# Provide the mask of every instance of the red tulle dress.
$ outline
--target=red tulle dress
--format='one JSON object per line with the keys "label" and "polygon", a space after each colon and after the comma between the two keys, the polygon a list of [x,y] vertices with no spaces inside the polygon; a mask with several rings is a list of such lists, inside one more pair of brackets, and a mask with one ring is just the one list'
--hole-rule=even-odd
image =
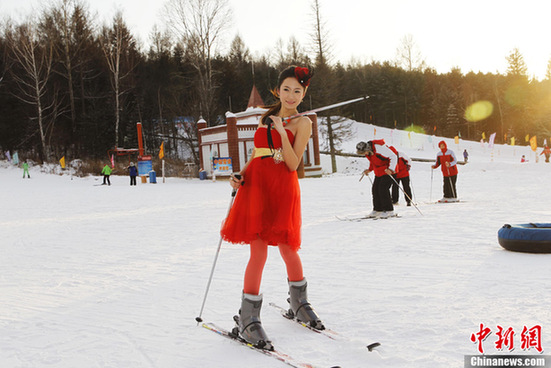
{"label": "red tulle dress", "polygon": [[[255,157],[249,164],[243,176],[244,184],[239,189],[227,218],[222,222],[221,235],[224,240],[233,243],[248,244],[259,238],[271,245],[285,244],[296,250],[300,249],[301,241],[301,208],[300,189],[296,171],[290,171],[284,161],[278,163],[271,157]],[[255,133],[254,138],[255,148],[268,148],[267,129],[260,126]],[[272,129],[272,137],[274,148],[278,149],[282,146],[280,133]],[[294,141],[294,134],[286,129],[287,134],[292,145]]]}

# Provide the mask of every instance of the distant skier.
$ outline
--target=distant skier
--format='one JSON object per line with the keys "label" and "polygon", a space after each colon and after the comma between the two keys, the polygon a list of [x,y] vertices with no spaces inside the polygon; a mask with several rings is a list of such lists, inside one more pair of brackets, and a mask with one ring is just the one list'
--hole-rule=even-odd
{"label": "distant skier", "polygon": [[463,153],[464,161],[466,164],[468,161],[469,154],[468,153],[466,149],[465,148]]}
{"label": "distant skier", "polygon": [[22,165],[23,169],[23,178],[25,178],[25,173],[29,179],[30,178],[29,169],[29,165],[27,161],[24,161]]}
{"label": "distant skier", "polygon": [[547,163],[551,162],[549,161],[550,159],[551,153],[551,149],[546,145],[544,149],[542,151],[540,155],[545,155],[545,162]]}
{"label": "distant skier", "polygon": [[104,185],[108,184],[109,186],[111,185],[110,180],[110,176],[112,172],[112,170],[111,168],[107,163],[102,170],[102,175],[104,175],[103,181],[103,185]]}
{"label": "distant skier", "polygon": [[395,173],[396,167],[398,163],[398,156],[390,147],[386,145],[383,139],[379,140],[374,140],[366,142],[359,142],[356,146],[357,153],[366,156],[370,163],[369,169],[365,170],[363,174],[368,175],[373,170],[375,174],[375,179],[372,186],[372,191],[373,211],[367,216],[379,218],[387,218],[395,215],[391,196],[390,192],[390,188],[393,182],[391,175]]}
{"label": "distant skier", "polygon": [[458,202],[457,195],[456,184],[458,171],[457,166],[457,160],[453,151],[448,149],[444,140],[439,143],[440,152],[438,152],[436,159],[436,163],[432,165],[432,169],[437,169],[440,165],[443,175],[443,187],[444,197],[439,202]]}
{"label": "distant skier", "polygon": [[127,169],[129,170],[130,181],[130,185],[136,185],[136,178],[138,174],[138,171],[134,163],[132,161]]}
{"label": "distant skier", "polygon": [[399,200],[399,185],[401,181],[402,187],[405,193],[405,198],[407,206],[411,206],[412,193],[410,185],[410,180],[409,173],[411,166],[411,160],[407,155],[402,152],[398,152],[398,165],[395,177],[396,182],[392,182],[392,201],[394,205],[398,204]]}

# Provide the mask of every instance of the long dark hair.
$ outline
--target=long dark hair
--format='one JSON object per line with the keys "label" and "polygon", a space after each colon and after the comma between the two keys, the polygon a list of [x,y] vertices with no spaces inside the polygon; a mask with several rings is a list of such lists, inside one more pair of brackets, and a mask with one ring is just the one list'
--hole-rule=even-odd
{"label": "long dark hair", "polygon": [[278,102],[264,107],[268,109],[261,117],[261,123],[267,126],[268,142],[270,148],[274,150],[271,132],[272,122],[269,118],[269,116],[278,114],[282,106],[280,100],[278,91],[284,80],[290,77],[296,78],[302,86],[306,89],[310,82],[313,73],[307,68],[298,67],[294,65],[291,65],[281,71],[278,77],[278,83],[276,88],[272,89],[271,93],[273,94],[277,101]]}

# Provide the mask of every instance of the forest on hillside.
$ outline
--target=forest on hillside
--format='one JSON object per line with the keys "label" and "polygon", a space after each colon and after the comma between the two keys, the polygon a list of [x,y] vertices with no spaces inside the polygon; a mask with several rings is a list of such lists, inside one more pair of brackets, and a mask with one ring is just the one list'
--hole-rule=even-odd
{"label": "forest on hillside", "polygon": [[[253,56],[241,38],[235,35],[225,53],[219,53],[221,36],[227,32],[228,0],[167,0],[166,5],[166,30],[152,29],[147,46],[140,45],[129,29],[121,12],[115,13],[110,24],[101,26],[84,1],[59,0],[23,21],[7,20],[0,25],[0,150],[17,151],[42,162],[54,162],[61,158],[104,158],[110,148],[137,148],[136,122],[142,122],[146,147],[158,147],[164,141],[166,156],[197,163],[196,122],[203,117],[210,127],[224,123],[225,111],[239,112],[245,110],[254,84],[266,104],[273,102],[271,90],[275,87],[279,71],[288,65],[309,66],[315,73],[302,109],[306,110],[362,96],[370,96],[366,102],[350,105],[322,116],[340,115],[362,122],[387,127],[420,129],[429,134],[473,140],[479,140],[496,132],[496,143],[506,143],[527,144],[525,137],[537,136],[540,146],[551,134],[551,71],[543,81],[529,77],[522,53],[516,48],[507,55],[508,69],[506,74],[463,73],[458,68],[441,75],[423,62],[411,37],[404,37],[403,43],[397,46],[396,60],[342,63],[334,62],[319,0],[312,0],[312,43],[303,46],[293,38],[280,42],[264,55]],[[190,148],[186,156],[177,148],[183,144]],[[337,136],[339,131],[330,127],[326,131]],[[339,148],[330,143],[331,150]],[[331,118],[324,123],[331,125]]]}

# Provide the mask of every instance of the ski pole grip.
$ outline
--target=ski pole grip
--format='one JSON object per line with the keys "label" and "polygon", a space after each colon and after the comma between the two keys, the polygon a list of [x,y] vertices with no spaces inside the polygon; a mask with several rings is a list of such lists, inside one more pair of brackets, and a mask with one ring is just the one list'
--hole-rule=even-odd
{"label": "ski pole grip", "polygon": [[[243,177],[239,174],[233,174],[233,177],[239,180]],[[233,189],[232,193],[232,197],[235,197],[236,193],[237,193],[237,189]],[[244,181],[240,183],[242,184],[240,185],[244,185]]]}
{"label": "ski pole grip", "polygon": [[[239,174],[233,174],[233,178],[234,177],[239,180],[241,180],[242,176]],[[242,180],[241,185],[243,185],[246,183],[243,181]]]}

